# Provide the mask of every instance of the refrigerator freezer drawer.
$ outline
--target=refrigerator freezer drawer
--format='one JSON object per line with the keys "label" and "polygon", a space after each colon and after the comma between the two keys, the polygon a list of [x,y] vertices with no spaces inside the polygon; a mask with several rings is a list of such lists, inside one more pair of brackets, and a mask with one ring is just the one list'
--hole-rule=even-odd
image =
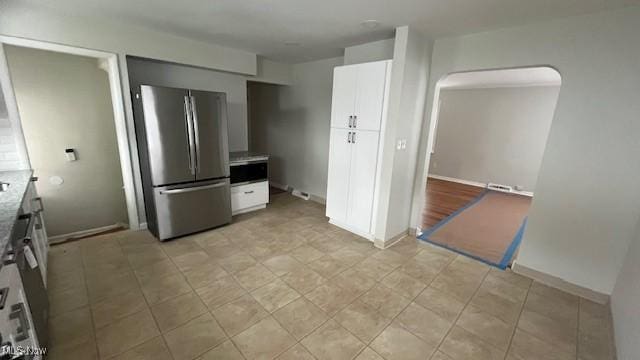
{"label": "refrigerator freezer drawer", "polygon": [[215,181],[178,186],[159,187],[154,189],[154,193],[156,208],[158,235],[160,241],[220,226],[231,222],[230,187],[229,178]]}

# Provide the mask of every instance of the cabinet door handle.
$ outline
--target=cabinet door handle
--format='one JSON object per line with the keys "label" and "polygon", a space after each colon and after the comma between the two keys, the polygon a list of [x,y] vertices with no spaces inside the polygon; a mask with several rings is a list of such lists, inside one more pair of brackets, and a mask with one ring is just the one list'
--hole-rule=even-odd
{"label": "cabinet door handle", "polygon": [[353,117],[353,128],[356,128],[357,126],[357,117],[355,114]]}
{"label": "cabinet door handle", "polygon": [[353,128],[352,127],[353,116],[349,116],[348,125],[349,128]]}
{"label": "cabinet door handle", "polygon": [[254,193],[253,189],[252,191],[245,191],[244,194],[250,194]]}
{"label": "cabinet door handle", "polygon": [[352,143],[356,143],[356,133],[354,132],[352,133],[352,137],[351,141]]}
{"label": "cabinet door handle", "polygon": [[351,132],[348,132],[347,141],[349,143],[351,143]]}
{"label": "cabinet door handle", "polygon": [[12,320],[17,319],[19,324],[16,330],[15,341],[23,341],[29,339],[29,332],[30,326],[26,316],[26,309],[24,303],[19,303],[11,306],[11,311],[8,317]]}
{"label": "cabinet door handle", "polygon": [[32,199],[33,202],[37,202],[39,206],[39,209],[33,212],[38,213],[39,213],[44,211],[44,207],[42,199],[42,197],[36,197]]}
{"label": "cabinet door handle", "polygon": [[167,190],[160,190],[159,193],[161,195],[165,195],[180,194],[204,190],[221,187],[227,185],[227,181],[223,181],[221,182],[202,186],[194,187],[182,188]]}
{"label": "cabinet door handle", "polygon": [[192,157],[192,153],[193,145],[192,147],[191,125],[191,121],[190,102],[188,96],[184,96],[184,109],[186,133],[185,133],[188,144],[188,161],[190,173],[195,176],[194,162]]}

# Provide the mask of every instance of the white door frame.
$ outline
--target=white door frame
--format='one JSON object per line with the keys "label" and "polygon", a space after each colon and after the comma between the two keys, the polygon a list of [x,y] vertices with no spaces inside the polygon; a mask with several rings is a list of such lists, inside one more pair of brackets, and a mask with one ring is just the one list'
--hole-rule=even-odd
{"label": "white door frame", "polygon": [[18,153],[22,163],[22,167],[26,169],[31,167],[28,156],[28,152],[15,97],[3,46],[5,44],[95,58],[102,61],[101,68],[107,71],[109,81],[119,155],[130,229],[135,230],[141,229],[138,214],[138,208],[136,200],[133,167],[128,137],[121,80],[117,54],[95,50],[58,44],[36,40],[0,35],[0,82],[2,86],[17,147]]}

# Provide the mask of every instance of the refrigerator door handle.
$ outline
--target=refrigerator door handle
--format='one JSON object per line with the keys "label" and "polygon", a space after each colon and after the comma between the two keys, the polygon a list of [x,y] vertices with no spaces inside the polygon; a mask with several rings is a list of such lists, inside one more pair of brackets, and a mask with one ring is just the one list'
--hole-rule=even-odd
{"label": "refrigerator door handle", "polygon": [[216,183],[208,185],[196,187],[182,188],[178,189],[166,190],[162,190],[158,193],[161,195],[164,195],[179,194],[197,191],[221,187],[229,184],[226,180],[222,182]]}
{"label": "refrigerator door handle", "polygon": [[189,96],[184,96],[184,106],[185,120],[187,132],[188,149],[188,153],[189,169],[192,175],[195,175],[195,170],[193,154],[193,134],[191,116]]}
{"label": "refrigerator door handle", "polygon": [[191,110],[193,118],[192,118],[194,129],[195,144],[196,160],[196,164],[195,168],[198,173],[200,172],[200,144],[199,139],[200,137],[198,125],[198,119],[196,101],[194,96],[190,95]]}

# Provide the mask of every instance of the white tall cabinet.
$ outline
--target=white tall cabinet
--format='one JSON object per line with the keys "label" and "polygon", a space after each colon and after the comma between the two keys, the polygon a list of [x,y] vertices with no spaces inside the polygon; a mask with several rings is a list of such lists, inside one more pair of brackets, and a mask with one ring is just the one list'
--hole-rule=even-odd
{"label": "white tall cabinet", "polygon": [[357,234],[373,240],[373,223],[379,174],[380,143],[384,130],[389,81],[391,69],[391,60],[343,66],[334,68],[328,179],[326,213],[331,223]]}

